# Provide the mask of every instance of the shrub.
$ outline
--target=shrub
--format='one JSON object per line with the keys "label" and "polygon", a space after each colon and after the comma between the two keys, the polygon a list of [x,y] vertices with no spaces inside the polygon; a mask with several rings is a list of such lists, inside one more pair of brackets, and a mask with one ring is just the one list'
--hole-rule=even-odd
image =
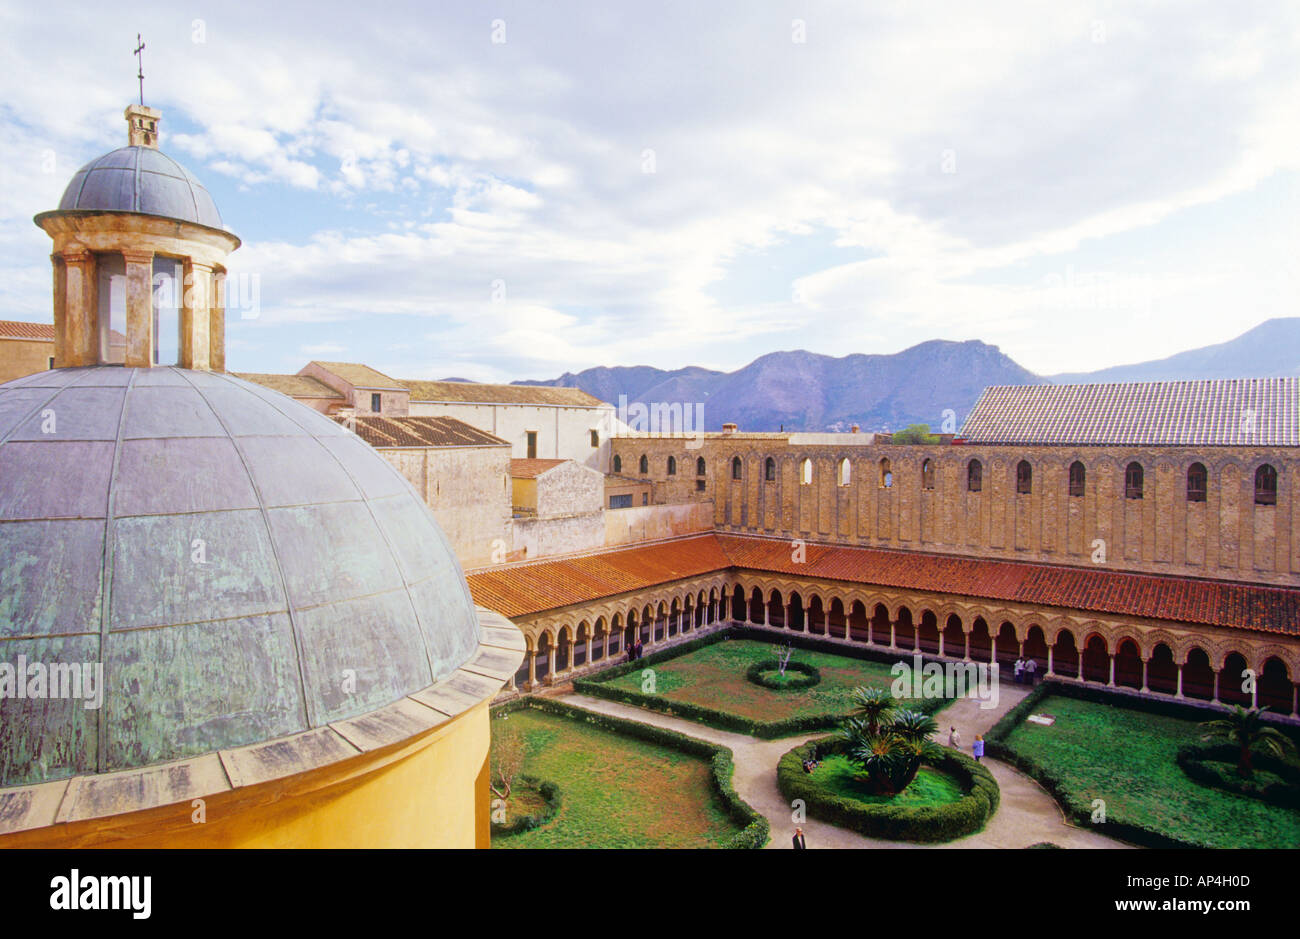
{"label": "shrub", "polygon": [[509,713],[522,708],[530,708],[585,722],[610,732],[666,746],[691,755],[710,759],[712,784],[729,817],[742,828],[723,847],[734,849],[761,849],[769,840],[770,828],[767,820],[737,795],[732,784],[734,768],[733,755],[728,748],[692,738],[671,730],[586,710],[555,699],[524,696],[493,709],[493,714]]}
{"label": "shrub", "polygon": [[491,827],[492,833],[499,836],[507,836],[535,829],[550,821],[558,810],[562,801],[561,790],[555,783],[538,779],[531,776],[519,776],[515,783],[516,788],[522,786],[536,789],[543,798],[545,806],[541,811],[532,814],[518,815],[512,820],[505,823],[492,822]]}
{"label": "shrub", "polygon": [[[955,777],[966,793],[961,800],[949,805],[914,807],[869,804],[830,793],[820,784],[816,775],[804,772],[803,763],[811,745],[803,744],[787,752],[778,763],[778,786],[786,800],[803,799],[809,816],[877,838],[923,842],[945,842],[981,830],[996,810],[1000,799],[1000,790],[991,773],[976,761],[952,750],[946,750],[926,760],[928,766]],[[848,742],[834,736],[811,742],[819,756],[842,753]]]}
{"label": "shrub", "polygon": [[1300,809],[1300,767],[1264,753],[1253,754],[1255,769],[1269,771],[1283,778],[1283,782],[1263,783],[1242,778],[1234,770],[1238,757],[1239,748],[1232,744],[1190,745],[1180,748],[1176,755],[1176,762],[1188,777],[1199,784],[1246,796],[1288,809]]}
{"label": "shrub", "polygon": [[784,666],[787,675],[791,672],[797,673],[803,677],[784,679],[767,673],[780,671],[781,663],[778,659],[766,659],[751,665],[746,671],[746,678],[757,685],[774,690],[790,690],[810,687],[817,684],[821,679],[820,670],[810,664],[790,661]]}

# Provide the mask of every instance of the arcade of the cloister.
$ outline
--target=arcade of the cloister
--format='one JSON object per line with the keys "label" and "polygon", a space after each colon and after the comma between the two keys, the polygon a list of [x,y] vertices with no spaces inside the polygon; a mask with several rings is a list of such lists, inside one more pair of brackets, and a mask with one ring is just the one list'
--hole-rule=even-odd
{"label": "arcade of the cloister", "polygon": [[528,653],[511,686],[532,691],[596,669],[624,655],[627,646],[639,638],[647,652],[732,624],[744,624],[784,633],[791,631],[840,643],[963,661],[999,663],[1007,679],[1016,658],[1034,658],[1040,676],[1110,688],[1132,694],[1162,695],[1211,703],[1268,706],[1273,712],[1298,720],[1296,672],[1300,667],[1300,648],[1280,636],[1147,619],[1123,619],[1048,607],[993,603],[948,595],[736,572],[682,581],[603,600],[515,619],[527,638]]}

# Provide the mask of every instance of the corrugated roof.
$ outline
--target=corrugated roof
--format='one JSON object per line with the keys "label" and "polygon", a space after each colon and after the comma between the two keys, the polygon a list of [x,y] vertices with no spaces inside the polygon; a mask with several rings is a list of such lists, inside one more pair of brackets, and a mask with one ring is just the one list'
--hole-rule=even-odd
{"label": "corrugated roof", "polygon": [[971,443],[995,444],[1237,446],[1300,446],[1300,378],[1260,378],[1069,385],[993,386],[985,389],[964,423],[959,436]]}
{"label": "corrugated roof", "polygon": [[510,476],[517,478],[534,478],[568,461],[560,459],[515,458],[510,460]]}
{"label": "corrugated roof", "polygon": [[17,321],[0,320],[0,338],[49,341],[54,342],[54,330],[52,324]]}
{"label": "corrugated roof", "polygon": [[533,404],[557,406],[586,407],[600,406],[605,403],[580,389],[545,386],[490,384],[471,382],[404,380],[402,384],[409,390],[412,401],[476,403]]}
{"label": "corrugated roof", "polygon": [[1300,634],[1300,589],[1048,565],[967,558],[902,551],[807,544],[801,564],[793,561],[789,541],[731,535],[709,534],[681,540],[578,557],[495,567],[467,575],[476,602],[512,617],[584,602],[728,568],[784,573],[797,576],[1113,614],[1294,635]]}
{"label": "corrugated roof", "polygon": [[458,420],[447,417],[390,417],[367,415],[350,418],[335,416],[335,420],[352,430],[373,447],[425,447],[510,446],[509,442]]}
{"label": "corrugated roof", "polygon": [[237,377],[292,397],[326,398],[344,400],[344,396],[334,389],[310,376],[251,373],[234,373]]}
{"label": "corrugated roof", "polygon": [[364,364],[331,362],[313,360],[311,364],[316,365],[337,376],[357,388],[403,391],[407,390],[402,383]]}

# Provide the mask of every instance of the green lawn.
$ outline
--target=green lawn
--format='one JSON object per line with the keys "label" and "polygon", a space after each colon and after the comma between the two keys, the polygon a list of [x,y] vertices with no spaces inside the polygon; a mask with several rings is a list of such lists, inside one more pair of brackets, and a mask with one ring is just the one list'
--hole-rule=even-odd
{"label": "green lawn", "polygon": [[[792,660],[817,666],[822,680],[812,687],[788,690],[768,689],[749,681],[744,674],[751,664],[773,657],[777,649],[773,644],[745,639],[731,639],[717,642],[672,659],[646,667],[654,670],[655,694],[671,701],[682,701],[759,721],[774,721],[799,717],[846,714],[851,710],[850,697],[853,688],[866,685],[889,688],[894,680],[887,664],[796,648]],[[612,687],[641,693],[644,679],[640,669],[607,682]]]}
{"label": "green lawn", "polygon": [[1152,827],[1176,836],[1220,847],[1300,848],[1300,812],[1270,806],[1260,801],[1202,786],[1189,779],[1174,761],[1179,746],[1200,742],[1197,722],[1060,696],[1047,696],[1035,710],[1054,715],[1057,722],[1049,727],[1024,722],[1012,731],[1006,744],[1056,775],[1076,797],[1088,803],[1102,798],[1109,819]]}
{"label": "green lawn", "polygon": [[839,796],[874,805],[891,805],[916,808],[954,803],[961,799],[964,793],[958,781],[951,776],[933,768],[923,766],[912,783],[897,795],[881,795],[870,792],[862,779],[861,771],[843,755],[833,755],[824,760],[811,776],[826,791]]}
{"label": "green lawn", "polygon": [[720,846],[739,831],[713,791],[709,762],[670,748],[622,736],[565,717],[521,708],[504,719],[522,728],[528,752],[523,773],[556,783],[561,788],[562,804],[555,817],[541,828],[515,835],[493,838],[493,848],[695,848]]}

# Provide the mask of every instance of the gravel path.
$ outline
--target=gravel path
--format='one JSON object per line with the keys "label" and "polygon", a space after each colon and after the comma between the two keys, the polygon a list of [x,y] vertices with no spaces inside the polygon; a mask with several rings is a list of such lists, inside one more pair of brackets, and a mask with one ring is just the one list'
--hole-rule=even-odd
{"label": "gravel path", "polygon": [[[801,823],[809,848],[1020,848],[1047,840],[1067,848],[1123,848],[1129,845],[1067,822],[1058,804],[1036,782],[1005,764],[987,758],[983,761],[1001,787],[999,810],[983,831],[938,846],[874,839],[810,818]],[[776,766],[781,756],[797,744],[827,735],[827,731],[772,740],[762,740],[611,701],[570,693],[561,699],[568,703],[597,712],[658,726],[727,747],[734,753],[735,771],[732,782],[739,796],[770,821],[772,835],[768,849],[789,849],[794,826],[790,807],[776,786]],[[942,729],[937,738],[946,743],[949,726],[957,726],[966,754],[976,733],[986,733],[1000,717],[1028,694],[1024,687],[1002,687],[997,708],[981,709],[977,700],[962,698],[936,715]]]}

